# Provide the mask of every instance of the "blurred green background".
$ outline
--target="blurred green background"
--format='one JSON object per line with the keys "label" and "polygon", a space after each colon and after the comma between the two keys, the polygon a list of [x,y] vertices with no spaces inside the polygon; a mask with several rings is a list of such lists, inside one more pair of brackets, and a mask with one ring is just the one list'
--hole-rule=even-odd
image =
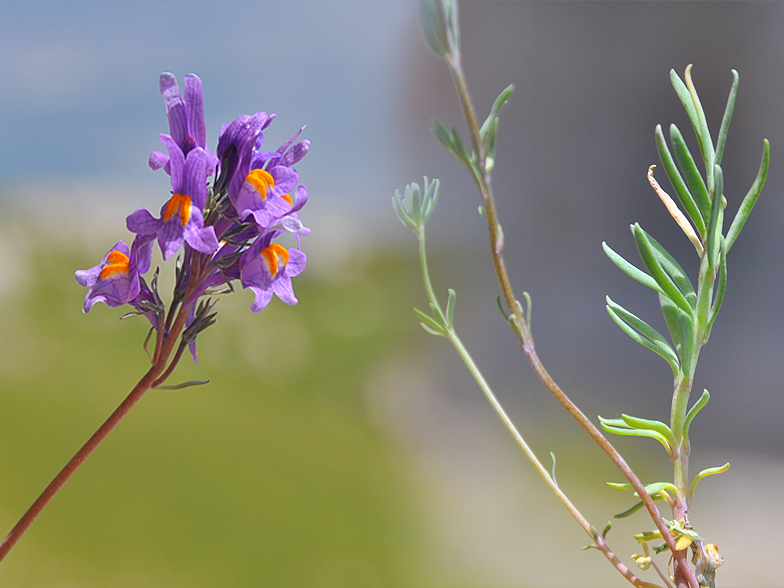
{"label": "blurred green background", "polygon": [[[497,311],[495,277],[483,259],[486,235],[476,211],[477,197],[466,172],[428,135],[432,117],[462,128],[451,80],[419,40],[415,2],[208,1],[0,1],[0,510],[0,528],[9,529],[42,489],[128,392],[148,365],[142,346],[147,324],[99,304],[85,317],[73,271],[93,266],[117,239],[129,240],[123,218],[140,205],[156,210],[170,187],[164,174],[147,169],[147,158],[167,124],[157,85],[159,72],[198,73],[204,81],[209,142],[214,145],[221,123],[260,109],[279,114],[264,143],[273,149],[304,124],[313,149],[298,167],[312,197],[301,217],[314,233],[302,241],[309,268],[293,282],[300,304],[292,309],[276,301],[260,315],[250,313],[251,294],[242,291],[220,300],[218,323],[199,338],[200,365],[185,359],[172,380],[211,379],[205,387],[149,393],[50,505],[0,567],[0,587],[33,588],[316,586],[625,586],[598,554],[579,550],[588,540],[541,483],[515,447],[447,343],[422,333],[410,308],[424,308],[413,236],[395,219],[389,201],[393,191],[425,175],[442,178],[442,198],[428,229],[436,291],[458,290],[455,324],[538,456],[558,455],[558,481],[597,527],[632,501],[603,484],[619,477],[534,379]],[[740,71],[740,91],[724,159],[726,195],[735,208],[756,173],[763,137],[770,138],[774,158],[766,189],[732,253],[727,298],[701,362],[696,388],[709,388],[713,399],[693,425],[692,471],[731,462],[729,473],[701,482],[691,519],[727,558],[719,585],[778,586],[779,490],[784,483],[782,330],[783,176],[774,159],[783,140],[784,4],[767,2],[460,2],[465,65],[479,111],[486,112],[506,84],[518,86],[502,117],[494,176],[513,283],[533,296],[536,346],[551,373],[588,415],[668,418],[671,377],[667,365],[623,336],[603,311],[605,294],[661,326],[655,297],[619,272],[601,252],[601,240],[635,260],[628,224],[638,221],[681,260],[694,254],[647,185],[644,172],[657,160],[652,128],[675,121],[691,143],[686,117],[669,85],[668,71],[694,63],[694,77],[713,129],[720,119],[733,66]],[[671,475],[666,457],[654,441],[615,439],[616,444],[646,482]],[[630,534],[647,527],[643,517],[617,523],[610,536],[614,550],[628,564],[637,547]]]}
{"label": "blurred green background", "polygon": [[[415,324],[402,294],[416,278],[415,267],[397,255],[360,262],[337,281],[304,278],[295,284],[302,304],[294,309],[278,303],[259,315],[251,315],[247,292],[220,301],[219,324],[199,338],[200,365],[184,360],[173,381],[209,377],[210,385],[178,391],[152,391],[145,398],[53,502],[3,565],[3,586],[361,586],[410,585],[421,562],[422,544],[409,498],[411,484],[398,452],[369,421],[363,389],[373,367],[412,340]],[[122,309],[96,308],[86,317],[79,310],[84,292],[72,280],[72,268],[90,267],[94,259],[43,238],[27,247],[25,292],[8,293],[0,312],[3,331],[0,361],[4,389],[0,401],[3,477],[0,522],[6,529],[146,370],[147,360],[141,346],[149,325],[139,318],[118,322]]]}

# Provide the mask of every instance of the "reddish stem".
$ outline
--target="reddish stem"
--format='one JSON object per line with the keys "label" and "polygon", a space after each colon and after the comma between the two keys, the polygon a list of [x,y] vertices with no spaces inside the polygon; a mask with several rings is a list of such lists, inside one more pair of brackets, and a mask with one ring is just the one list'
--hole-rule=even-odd
{"label": "reddish stem", "polygon": [[[163,383],[162,373],[168,377],[170,370],[165,371],[167,362],[184,327],[187,317],[187,310],[181,309],[171,329],[164,338],[158,337],[158,343],[153,355],[154,363],[125,399],[62,469],[24,514],[0,545],[0,562],[4,558],[54,497],[79,468],[108,436],[153,385]],[[163,324],[159,328],[163,329]]]}

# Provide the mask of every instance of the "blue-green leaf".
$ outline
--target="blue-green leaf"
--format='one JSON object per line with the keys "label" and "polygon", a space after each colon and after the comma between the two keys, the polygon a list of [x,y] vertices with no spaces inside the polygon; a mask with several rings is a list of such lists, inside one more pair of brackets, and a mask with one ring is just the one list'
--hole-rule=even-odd
{"label": "blue-green leaf", "polygon": [[453,321],[454,311],[456,299],[456,294],[454,290],[450,288],[448,291],[448,298],[447,302],[446,309],[445,325],[447,329],[451,330],[453,326]]}
{"label": "blue-green leaf", "polygon": [[705,229],[704,214],[699,207],[695,198],[691,193],[689,189],[675,164],[673,157],[668,147],[662,131],[661,125],[657,125],[655,132],[655,140],[661,161],[664,169],[675,191],[676,195],[695,226],[700,236],[704,238]]}
{"label": "blue-green leaf", "polygon": [[730,467],[730,463],[728,462],[722,466],[710,468],[703,470],[696,475],[692,480],[689,491],[689,497],[691,498],[698,483],[702,479],[710,475],[714,475],[726,472]]}
{"label": "blue-green leaf", "polygon": [[711,178],[711,170],[715,164],[715,153],[713,144],[708,127],[706,118],[697,92],[692,80],[691,75],[692,64],[689,64],[685,71],[685,83],[691,95],[698,121],[698,125],[695,130],[705,164],[708,177],[708,186],[709,192],[712,185]]}
{"label": "blue-green leaf", "polygon": [[708,402],[711,396],[706,388],[701,396],[688,412],[684,420],[683,431],[684,438],[688,438],[689,427],[694,418]]}
{"label": "blue-green leaf", "polygon": [[[670,127],[670,135],[676,159],[683,174],[683,177],[700,210],[703,219],[707,219],[710,212],[710,197],[705,183],[685,142],[679,130],[673,123]],[[705,226],[703,223],[703,229],[700,234],[704,237]]]}
{"label": "blue-green leaf", "polygon": [[[629,428],[627,424],[621,419],[605,419],[599,416],[600,424],[605,431],[619,435],[628,436],[648,437],[659,441],[665,449],[670,456],[671,454],[671,448],[666,438],[661,434],[655,431],[648,429],[643,429]],[[618,424],[620,420],[621,425]]]}
{"label": "blue-green leaf", "polygon": [[718,252],[719,240],[722,234],[722,222],[723,216],[722,212],[723,204],[723,174],[720,166],[714,165],[714,187],[712,200],[710,217],[707,228],[706,249],[705,253],[708,257],[709,268],[714,269],[718,260]]}
{"label": "blue-green leaf", "polygon": [[681,369],[683,373],[691,373],[694,330],[692,317],[679,310],[678,317],[679,327],[683,338],[682,343],[681,356]]}
{"label": "blue-green leaf", "polygon": [[693,308],[684,295],[678,288],[662,267],[655,254],[653,246],[646,234],[641,228],[639,224],[635,223],[631,228],[639,252],[642,260],[651,277],[654,279],[659,286],[659,291],[666,295],[680,308],[685,312],[691,314]]}
{"label": "blue-green leaf", "polygon": [[727,266],[725,241],[721,237],[721,252],[719,274],[716,292],[712,303],[705,337],[709,336],[714,322],[721,307],[725,293],[727,278]]}
{"label": "blue-green leaf", "polygon": [[482,125],[480,129],[480,137],[484,142],[492,131],[493,133],[493,126],[497,124],[497,120],[502,109],[506,104],[510,98],[515,88],[513,84],[511,84],[504,89],[495,101],[487,118]]}
{"label": "blue-green leaf", "polygon": [[676,443],[675,438],[669,426],[661,421],[645,419],[624,414],[620,415],[624,422],[630,427],[641,429],[649,429],[658,432],[667,439],[670,444],[674,446]]}
{"label": "blue-green leaf", "polygon": [[[628,517],[630,516],[639,510],[644,506],[644,503],[641,501],[636,504],[624,512],[613,515],[613,518],[619,519]],[[657,501],[661,501],[665,499],[659,494],[655,494],[657,495],[652,496],[652,500]]]}
{"label": "blue-green leaf", "polygon": [[688,88],[686,86],[674,69],[670,69],[670,80],[681,102],[685,109],[695,131],[696,133],[700,125],[695,106]]}
{"label": "blue-green leaf", "polygon": [[652,246],[654,254],[658,262],[666,272],[670,275],[680,291],[689,302],[692,308],[696,307],[696,293],[690,280],[685,271],[663,246],[644,230],[640,228]]}
{"label": "blue-green leaf", "polygon": [[455,155],[455,148],[453,144],[452,137],[450,133],[444,125],[439,120],[433,120],[433,128],[431,129],[431,133],[437,141],[449,151]]}
{"label": "blue-green leaf", "polygon": [[603,241],[602,246],[606,254],[623,272],[644,285],[660,293],[664,294],[663,290],[652,277],[629,262],[613,250]]}
{"label": "blue-green leaf", "polygon": [[645,322],[613,301],[608,296],[606,299],[608,312],[616,324],[629,336],[640,344],[656,353],[666,360],[677,375],[679,367],[678,356],[662,335]]}
{"label": "blue-green leaf", "polygon": [[683,335],[680,327],[679,314],[683,314],[671,300],[662,294],[658,295],[663,315],[669,331],[673,343],[680,358],[683,359]]}
{"label": "blue-green leaf", "polygon": [[769,141],[765,139],[762,159],[758,173],[749,191],[742,202],[740,207],[726,235],[726,251],[728,252],[735,241],[746,221],[758,198],[765,183],[768,171],[769,163]]}
{"label": "blue-green leaf", "polygon": [[732,69],[733,80],[730,92],[717,139],[715,154],[715,163],[720,165],[722,158],[729,126],[732,117],[738,86],[739,77],[737,71]]}
{"label": "blue-green leaf", "polygon": [[414,308],[414,312],[421,322],[420,325],[429,333],[438,336],[447,336],[447,330],[445,326],[437,320],[431,317],[418,309]]}

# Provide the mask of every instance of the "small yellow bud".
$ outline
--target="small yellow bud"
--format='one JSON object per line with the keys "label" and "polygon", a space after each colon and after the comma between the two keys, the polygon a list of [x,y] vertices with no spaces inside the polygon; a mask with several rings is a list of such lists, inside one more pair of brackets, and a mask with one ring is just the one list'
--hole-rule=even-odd
{"label": "small yellow bud", "polygon": [[650,567],[652,562],[652,558],[648,556],[644,556],[637,554],[632,555],[633,559],[634,558],[637,565],[642,571],[646,570]]}
{"label": "small yellow bud", "polygon": [[685,535],[681,535],[678,539],[675,547],[676,551],[680,551],[688,548],[692,543],[693,539]]}

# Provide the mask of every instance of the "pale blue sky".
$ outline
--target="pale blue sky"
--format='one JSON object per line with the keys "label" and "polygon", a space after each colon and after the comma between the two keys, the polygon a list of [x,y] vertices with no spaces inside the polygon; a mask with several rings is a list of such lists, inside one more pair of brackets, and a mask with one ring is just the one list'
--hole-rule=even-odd
{"label": "pale blue sky", "polygon": [[[307,123],[306,136],[313,141],[312,153],[300,166],[310,189],[346,194],[394,172],[396,152],[388,139],[394,132],[394,116],[400,67],[400,34],[417,26],[414,2],[302,1],[136,2],[31,0],[23,3],[4,0],[0,5],[0,186],[97,180],[101,185],[167,187],[145,166],[149,151],[161,148],[156,135],[168,130],[157,81],[160,71],[173,71],[180,81],[186,73],[196,72],[204,81],[209,141],[214,147],[220,125],[241,114],[262,110],[279,114],[266,137],[273,148]],[[150,193],[145,205],[158,201],[159,195]]]}

